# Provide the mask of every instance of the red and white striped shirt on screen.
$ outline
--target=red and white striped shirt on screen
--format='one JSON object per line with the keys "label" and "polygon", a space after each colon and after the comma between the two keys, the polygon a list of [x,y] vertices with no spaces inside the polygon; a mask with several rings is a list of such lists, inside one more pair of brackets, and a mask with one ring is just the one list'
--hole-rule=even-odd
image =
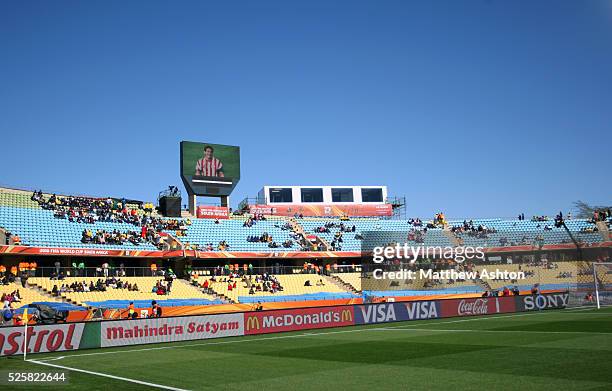
{"label": "red and white striped shirt on screen", "polygon": [[219,171],[222,170],[223,166],[219,159],[215,158],[208,160],[203,158],[198,161],[196,167],[196,174],[204,176],[209,176],[214,177],[218,176]]}

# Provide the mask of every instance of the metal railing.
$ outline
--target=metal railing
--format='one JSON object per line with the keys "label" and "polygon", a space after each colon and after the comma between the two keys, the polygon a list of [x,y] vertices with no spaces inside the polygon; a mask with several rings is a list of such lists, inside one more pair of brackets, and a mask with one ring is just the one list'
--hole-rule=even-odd
{"label": "metal railing", "polygon": [[[145,277],[160,276],[164,274],[167,269],[159,267],[155,270],[145,267],[110,267],[106,270],[99,267],[87,267],[83,268],[65,267],[39,267],[33,271],[27,271],[30,277],[55,277],[61,274],[64,277]],[[361,265],[337,265],[336,268],[330,267],[329,273],[323,266],[319,266],[319,273],[312,267],[277,265],[262,267],[248,267],[245,269],[241,263],[238,268],[220,267],[215,266],[203,267],[186,267],[185,274],[195,271],[202,275],[214,275],[219,276],[228,275],[236,270],[239,274],[260,275],[265,273],[270,274],[320,274],[327,275],[333,273],[355,272],[361,270]]]}
{"label": "metal railing", "polygon": [[28,273],[30,277],[57,277],[60,273],[65,277],[104,277],[108,276],[123,277],[147,277],[160,275],[164,268],[159,268],[155,271],[153,271],[149,268],[145,267],[109,267],[106,272],[103,268],[89,267],[84,268],[72,267],[62,267],[57,268],[55,267],[38,267],[35,271],[30,270]]}

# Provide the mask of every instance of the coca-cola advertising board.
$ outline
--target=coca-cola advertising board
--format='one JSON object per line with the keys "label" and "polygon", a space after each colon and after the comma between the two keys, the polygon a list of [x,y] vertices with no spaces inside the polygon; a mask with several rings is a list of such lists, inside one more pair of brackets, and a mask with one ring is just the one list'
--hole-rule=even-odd
{"label": "coca-cola advertising board", "polygon": [[486,315],[502,313],[515,312],[516,308],[514,297],[484,297],[482,298],[452,299],[453,300],[442,300],[440,304],[441,308],[441,317],[467,316]]}

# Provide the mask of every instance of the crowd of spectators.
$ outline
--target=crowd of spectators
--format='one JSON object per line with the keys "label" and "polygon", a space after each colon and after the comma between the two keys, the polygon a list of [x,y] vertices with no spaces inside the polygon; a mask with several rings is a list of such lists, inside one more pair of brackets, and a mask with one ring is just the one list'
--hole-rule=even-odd
{"label": "crowd of spectators", "polygon": [[[288,239],[280,243],[274,241],[273,237],[268,232],[264,232],[260,235],[251,235],[247,236],[246,241],[250,243],[267,243],[269,248],[292,248],[295,240],[299,243],[303,236],[295,231],[295,228],[288,222],[287,222],[281,226],[275,223],[275,228],[279,228],[282,230],[291,230],[292,232],[290,235],[292,239]],[[257,219],[253,218],[249,218],[242,226],[250,227],[255,224],[257,220],[265,219],[262,215]]]}
{"label": "crowd of spectators", "polygon": [[475,226],[472,220],[468,221],[464,220],[462,226],[453,226],[451,229],[452,232],[456,234],[466,234],[471,237],[482,239],[487,239],[489,234],[496,233],[495,228],[490,228],[485,225],[481,224]]}
{"label": "crowd of spectators", "polygon": [[156,281],[155,285],[152,288],[152,293],[156,293],[158,295],[165,295],[170,294],[172,285],[173,279],[171,276],[167,276],[166,278]]}
{"label": "crowd of spectators", "polygon": [[94,232],[89,229],[83,229],[81,242],[86,244],[88,243],[99,244],[122,245],[128,242],[136,246],[146,242],[152,243],[158,247],[162,245],[161,235],[153,231],[149,231],[143,235],[135,231],[129,231],[121,232],[118,230],[113,230],[112,232],[108,232],[105,230],[98,230]]}
{"label": "crowd of spectators", "polygon": [[252,243],[272,243],[273,239],[271,235],[266,232],[263,232],[260,236],[255,235],[251,235],[247,236],[247,242]]}
{"label": "crowd of spectators", "polygon": [[248,217],[243,224],[243,227],[251,227],[256,224],[257,221],[265,221],[266,219],[266,217],[262,214],[255,214],[253,215]]}
{"label": "crowd of spectators", "polygon": [[[252,264],[245,268],[241,269],[232,265],[232,270],[228,270],[230,265],[227,265],[223,268],[219,266],[214,272],[210,279],[205,279],[200,286],[206,293],[214,293],[213,285],[218,284],[227,285],[227,290],[231,292],[237,289],[240,282],[242,288],[247,289],[250,295],[262,292],[276,293],[283,290],[281,283],[275,276],[265,273],[257,275],[252,275],[253,269]],[[197,280],[193,279],[194,283],[197,284]]]}
{"label": "crowd of spectators", "polygon": [[263,292],[276,293],[284,290],[279,281],[275,276],[265,273],[264,274],[255,276],[253,279],[252,276],[243,276],[242,281],[249,290],[250,295],[256,294],[258,292]]}
{"label": "crowd of spectators", "polygon": [[135,245],[145,242],[149,242],[161,249],[164,245],[160,233],[164,231],[174,231],[176,236],[184,236],[187,228],[192,222],[188,219],[168,219],[152,216],[153,208],[151,203],[143,204],[139,203],[136,207],[129,208],[127,200],[123,199],[119,200],[111,198],[101,199],[71,196],[61,197],[53,194],[46,200],[41,191],[35,191],[32,195],[31,199],[36,202],[44,209],[53,211],[56,218],[67,219],[72,222],[91,224],[98,222],[112,222],[129,224],[139,228],[139,233],[134,230],[107,232],[99,229],[95,234],[90,230],[83,230],[82,243],[122,245],[128,241]]}
{"label": "crowd of spectators", "polygon": [[[345,233],[356,233],[356,225],[351,225],[345,224],[341,221],[340,223],[330,221],[321,226],[314,228],[313,233],[329,233],[333,232],[332,229],[338,229],[334,233],[333,238],[329,245],[331,251],[342,251],[343,235]],[[364,238],[359,234],[355,234],[355,239],[360,240]],[[317,247],[317,250],[326,250],[322,247]]]}
{"label": "crowd of spectators", "polygon": [[418,218],[412,218],[408,220],[408,224],[409,224],[415,227],[422,227],[423,225],[423,223],[421,219],[417,217]]}
{"label": "crowd of spectators", "polygon": [[417,243],[424,243],[424,237],[427,231],[427,227],[422,230],[415,229],[413,228],[408,232],[407,237],[407,241],[409,241]]}
{"label": "crowd of spectators", "polygon": [[12,303],[20,303],[22,299],[21,294],[20,296],[20,291],[17,289],[10,293],[3,293],[1,299],[2,304],[3,302],[3,307],[4,309],[9,308],[11,307]]}
{"label": "crowd of spectators", "polygon": [[611,218],[612,218],[612,209],[610,208],[606,208],[608,209],[600,208],[602,209],[598,209],[593,212],[593,216],[591,220],[594,223],[600,221],[606,221]]}
{"label": "crowd of spectators", "polygon": [[129,291],[140,291],[136,283],[133,284],[126,282],[114,277],[110,277],[105,279],[99,278],[95,283],[92,279],[88,284],[85,280],[80,282],[76,281],[69,284],[61,284],[58,289],[58,285],[54,285],[51,291],[51,295],[58,296],[63,293],[80,292],[104,292],[110,289],[125,289]]}

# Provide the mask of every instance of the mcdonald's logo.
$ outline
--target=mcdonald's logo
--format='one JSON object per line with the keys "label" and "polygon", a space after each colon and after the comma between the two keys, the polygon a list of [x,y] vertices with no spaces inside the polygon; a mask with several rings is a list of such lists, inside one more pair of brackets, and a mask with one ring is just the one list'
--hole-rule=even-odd
{"label": "mcdonald's logo", "polygon": [[348,321],[351,322],[353,321],[351,310],[345,309],[341,311],[341,321],[344,322]]}
{"label": "mcdonald's logo", "polygon": [[252,329],[259,330],[260,328],[260,322],[258,317],[254,316],[249,316],[246,322],[246,330],[248,331]]}

